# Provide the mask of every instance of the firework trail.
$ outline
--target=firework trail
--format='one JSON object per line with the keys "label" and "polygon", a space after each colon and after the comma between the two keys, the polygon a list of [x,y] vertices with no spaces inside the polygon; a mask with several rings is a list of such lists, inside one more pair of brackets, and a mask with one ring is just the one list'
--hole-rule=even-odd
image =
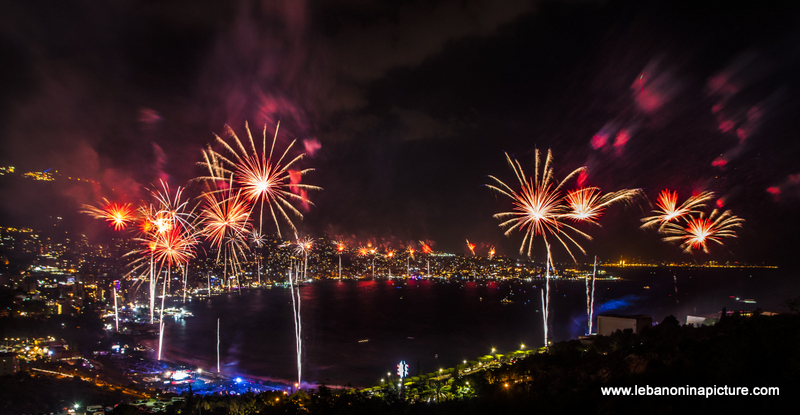
{"label": "firework trail", "polygon": [[83,209],[80,213],[85,213],[97,219],[106,220],[115,231],[119,231],[123,230],[131,223],[135,220],[135,212],[132,207],[132,205],[127,203],[123,204],[113,203],[104,198],[103,203],[101,208],[96,207],[89,205],[83,205]]}
{"label": "firework trail", "polygon": [[[167,285],[166,280],[162,284],[162,301],[160,310],[159,323],[159,336],[158,349],[157,360],[161,360],[162,347],[163,343],[164,324],[163,315],[164,307],[164,303],[166,295],[166,287]],[[169,271],[167,277],[168,279],[170,276]]]}
{"label": "firework trail", "polygon": [[419,241],[419,242],[421,246],[421,251],[425,256],[426,254],[426,278],[430,278],[431,275],[430,270],[430,258],[429,256],[433,251],[431,247],[431,244],[425,241]]}
{"label": "firework trail", "polygon": [[[552,163],[552,153],[549,149],[542,165],[539,149],[535,150],[534,176],[530,178],[526,176],[520,163],[506,154],[507,161],[515,175],[520,187],[518,192],[494,176],[489,176],[497,184],[486,184],[489,188],[512,199],[514,211],[495,214],[494,217],[502,221],[500,226],[505,229],[506,237],[516,230],[523,232],[523,239],[520,249],[520,254],[526,253],[530,259],[535,236],[541,236],[547,251],[546,275],[545,318],[549,318],[549,301],[550,271],[553,267],[550,242],[547,236],[552,236],[564,247],[575,262],[577,261],[570,248],[572,246],[578,249],[585,255],[585,251],[570,233],[591,240],[590,236],[569,224],[565,220],[597,224],[597,220],[609,205],[631,199],[642,193],[640,189],[613,192],[603,195],[597,187],[590,187],[574,190],[562,197],[562,185],[586,168],[581,167],[572,171],[560,182],[554,177]],[[548,342],[548,327],[545,323],[545,346]]]}
{"label": "firework trail", "polygon": [[[296,354],[297,361],[298,385],[301,385],[302,373],[302,330],[300,310],[300,297],[299,286],[300,264],[295,269],[295,262],[294,259],[290,265],[288,277],[292,299],[292,304],[293,318],[295,326]],[[295,276],[293,282],[293,270]]]}
{"label": "firework trail", "polygon": [[309,252],[313,246],[314,240],[308,236],[304,238],[297,238],[296,246],[295,250],[295,254],[302,255],[304,261],[303,266],[303,280],[307,280],[308,256]]}
{"label": "firework trail", "polygon": [[[134,211],[131,205],[127,203],[123,204],[112,203],[103,197],[103,207],[99,208],[89,205],[83,205],[83,209],[80,213],[85,213],[97,219],[106,220],[113,229],[118,232],[124,230],[129,224],[135,220]],[[116,283],[114,287],[115,326],[117,331],[119,331],[118,322],[117,297]]]}
{"label": "firework trail", "polygon": [[474,257],[475,255],[475,249],[476,245],[469,242],[468,238],[466,241],[466,243],[468,248]]}
{"label": "firework trail", "polygon": [[392,278],[391,273],[391,259],[394,257],[395,251],[391,249],[387,249],[387,253],[386,254],[388,258],[388,275],[390,279]]}
{"label": "firework trail", "polygon": [[163,192],[154,193],[154,195],[161,208],[158,218],[163,221],[167,221],[168,225],[163,225],[155,229],[162,230],[155,233],[155,244],[151,247],[152,253],[151,257],[159,266],[159,275],[166,264],[167,274],[162,286],[162,298],[159,321],[159,335],[158,360],[161,360],[163,342],[164,326],[163,312],[165,305],[166,289],[171,277],[171,269],[173,265],[186,265],[195,255],[195,247],[197,243],[196,232],[189,219],[192,217],[192,212],[186,212],[187,202],[181,200],[182,188],[178,187],[173,197],[170,192],[168,186],[162,181]]}
{"label": "firework trail", "polygon": [[[158,277],[165,266],[169,269],[172,265],[186,263],[194,256],[194,247],[197,243],[195,228],[192,224],[194,209],[189,210],[187,201],[182,200],[182,188],[178,187],[174,195],[170,190],[168,185],[162,181],[161,190],[150,192],[155,202],[139,207],[138,215],[141,219],[139,228],[140,237],[134,239],[142,244],[142,247],[124,255],[142,255],[139,259],[133,261],[131,273],[139,273],[142,281],[147,274],[149,281],[150,311],[150,324],[154,323],[155,300]],[[156,264],[160,265],[156,271]]]}
{"label": "firework trail", "polygon": [[376,253],[377,251],[375,247],[371,247],[371,243],[367,245],[370,246],[369,252],[372,256],[372,266],[371,264],[372,270],[372,277],[374,280],[375,276],[375,259]]}
{"label": "firework trail", "polygon": [[[599,226],[598,220],[608,206],[612,204],[631,200],[635,198],[643,196],[641,189],[628,189],[602,194],[599,188],[595,187],[586,187],[567,192],[565,198],[565,202],[568,208],[565,217],[574,221],[583,221]],[[592,330],[594,291],[596,275],[597,257],[595,256],[592,278],[591,291],[588,277],[586,278],[587,314],[589,333],[587,334],[592,334]]]}
{"label": "firework trail", "polygon": [[675,273],[673,276],[674,289],[675,293],[675,302],[677,303],[679,302],[678,297],[677,279],[677,275]]}
{"label": "firework trail", "polygon": [[407,259],[407,277],[411,277],[410,270],[410,260],[414,258],[415,250],[413,246],[409,245],[410,246],[407,246],[406,250],[408,254]]}
{"label": "firework trail", "polygon": [[218,318],[217,331],[217,373],[220,373],[220,318]]}
{"label": "firework trail", "polygon": [[187,288],[188,276],[188,263],[187,266],[183,266],[183,302],[185,305],[186,299]]}
{"label": "firework trail", "polygon": [[659,195],[656,202],[657,209],[652,210],[652,215],[641,219],[642,224],[641,229],[649,229],[658,226],[658,232],[663,232],[667,224],[675,222],[682,219],[688,215],[692,215],[702,213],[697,209],[705,207],[707,201],[713,198],[713,192],[705,191],[691,197],[679,206],[677,206],[678,194],[664,189]]}
{"label": "firework trail", "polygon": [[589,280],[588,275],[585,281],[586,283],[587,307],[588,329],[588,334],[591,335],[593,330],[593,315],[595,286],[597,266],[597,255],[594,258],[594,265],[593,269],[591,287],[589,284]]}
{"label": "firework trail", "polygon": [[241,293],[241,285],[239,279],[239,274],[241,270],[241,260],[245,259],[245,253],[249,248],[245,240],[250,231],[251,225],[249,221],[251,209],[249,204],[242,196],[242,190],[235,191],[229,187],[222,192],[210,191],[203,194],[204,204],[200,212],[200,229],[199,233],[217,249],[217,264],[222,263],[224,275],[230,290],[230,281],[227,272],[230,267],[231,274],[236,277],[239,293]]}
{"label": "firework trail", "polygon": [[690,253],[694,250],[701,250],[709,254],[708,242],[713,242],[722,246],[722,238],[734,238],[737,236],[734,229],[741,227],[744,220],[735,216],[728,210],[721,213],[715,208],[707,218],[702,212],[698,218],[691,217],[687,218],[684,226],[674,223],[670,223],[665,226],[663,232],[667,236],[662,239],[666,242],[681,242],[680,248],[685,252]]}
{"label": "firework trail", "polygon": [[183,200],[182,195],[183,188],[178,187],[173,194],[166,183],[161,181],[161,190],[150,192],[156,204],[142,206],[139,211],[142,218],[141,237],[136,239],[143,245],[143,249],[137,249],[125,255],[142,254],[140,258],[133,263],[134,272],[144,269],[143,275],[149,272],[150,288],[150,322],[154,322],[155,299],[158,280],[158,275],[162,274],[166,267],[166,275],[162,285],[162,299],[159,317],[159,335],[158,360],[161,360],[163,341],[164,323],[163,314],[168,285],[171,279],[171,267],[176,266],[185,266],[195,255],[195,247],[198,242],[196,237],[197,233],[192,223],[194,209],[188,210],[188,202]]}
{"label": "firework trail", "polygon": [[261,279],[260,275],[261,267],[261,260],[260,249],[266,241],[263,235],[254,229],[250,233],[251,240],[249,241],[252,242],[254,255],[256,261],[256,265],[258,280],[258,285],[261,286]]}
{"label": "firework trail", "polygon": [[[543,326],[544,342],[545,346],[548,346],[548,329],[549,315],[548,317],[549,309],[549,290],[540,290],[541,295],[542,305]],[[547,294],[544,292],[547,291]]]}
{"label": "firework trail", "polygon": [[297,362],[298,380],[298,385],[301,385],[302,373],[302,333],[301,310],[301,302],[299,288],[300,282],[307,279],[308,257],[308,253],[313,246],[314,240],[308,237],[302,238],[296,237],[294,254],[302,257],[302,262],[291,261],[288,273],[288,279],[292,301],[293,320],[295,325],[295,341]]}
{"label": "firework trail", "polygon": [[249,152],[230,126],[225,125],[226,132],[233,140],[233,147],[215,133],[216,141],[224,147],[229,155],[227,156],[213,150],[211,146],[203,151],[204,161],[199,164],[208,168],[210,175],[199,179],[216,181],[220,178],[234,178],[235,182],[242,190],[246,199],[252,203],[251,210],[260,205],[259,234],[263,229],[263,216],[265,204],[268,208],[280,238],[281,232],[278,217],[282,217],[296,235],[297,230],[287,211],[302,219],[303,215],[291,202],[314,205],[305,195],[307,190],[323,190],[317,186],[293,182],[291,176],[300,177],[315,169],[289,170],[292,166],[304,157],[303,153],[286,162],[288,154],[296,141],[291,142],[277,160],[273,159],[280,122],[276,127],[271,147],[267,154],[266,124],[264,127],[261,151],[257,149],[247,122],[245,124],[250,146]]}
{"label": "firework trail", "polygon": [[492,260],[496,253],[494,246],[491,246],[488,252],[488,259],[491,260]]}
{"label": "firework trail", "polygon": [[530,259],[534,237],[541,235],[547,251],[546,278],[545,289],[548,295],[543,294],[545,326],[545,347],[548,343],[548,324],[550,268],[550,244],[547,238],[548,234],[555,237],[564,247],[573,259],[577,262],[569,247],[568,242],[585,254],[584,250],[567,231],[591,240],[589,235],[562,221],[569,213],[569,208],[560,192],[564,183],[585,169],[581,167],[573,171],[560,183],[554,177],[552,165],[552,154],[549,149],[543,165],[541,165],[540,152],[536,148],[535,155],[534,178],[527,178],[519,162],[514,160],[506,153],[506,158],[520,185],[520,190],[516,191],[494,176],[490,176],[498,185],[486,184],[489,188],[512,199],[514,211],[495,214],[494,217],[502,221],[500,227],[506,228],[505,235],[509,235],[517,229],[524,234],[519,254],[525,253],[527,246],[527,255]]}
{"label": "firework trail", "polygon": [[366,257],[368,254],[368,248],[364,246],[360,246],[356,249],[357,255],[357,256],[362,257]]}
{"label": "firework trail", "polygon": [[342,276],[342,263],[341,256],[345,248],[344,243],[341,241],[337,241],[336,243],[335,241],[337,253],[339,257],[339,280],[341,280]]}

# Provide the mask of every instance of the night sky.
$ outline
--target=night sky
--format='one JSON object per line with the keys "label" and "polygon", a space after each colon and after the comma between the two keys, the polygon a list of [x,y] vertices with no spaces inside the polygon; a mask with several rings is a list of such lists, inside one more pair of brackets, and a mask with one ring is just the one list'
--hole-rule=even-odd
{"label": "night sky", "polygon": [[[431,240],[435,250],[466,254],[465,238],[477,244],[481,256],[493,244],[501,254],[516,256],[522,235],[504,236],[492,214],[510,210],[510,200],[487,189],[488,174],[515,183],[503,152],[513,155],[532,175],[534,149],[554,151],[556,178],[584,165],[589,169],[586,183],[608,191],[640,187],[652,201],[665,188],[678,191],[682,199],[705,189],[716,192],[715,202],[746,220],[736,240],[713,246],[711,254],[688,255],[638,227],[639,219],[652,209],[646,200],[611,207],[596,227],[581,227],[595,237],[583,246],[606,261],[625,258],[764,262],[788,265],[796,252],[800,195],[800,122],[796,121],[800,100],[800,7],[780,2],[689,1],[481,1],[392,2],[361,0],[323,1],[87,1],[3,2],[0,12],[0,165],[15,165],[21,171],[56,169],[63,175],[95,179],[102,187],[66,182],[47,188],[61,198],[56,207],[75,214],[83,203],[97,203],[102,197],[129,202],[141,201],[160,179],[195,192],[189,180],[200,175],[201,150],[229,125],[243,137],[245,120],[258,135],[266,122],[268,135],[280,119],[279,148],[296,139],[295,150],[309,153],[302,166],[316,168],[303,181],[325,189],[308,195],[314,203],[296,223],[303,233],[339,235],[360,242],[390,243],[398,249],[410,241]],[[36,227],[42,196],[5,179],[0,188],[6,222]],[[102,228],[102,223],[82,218],[80,226]],[[565,250],[553,253],[568,260]]]}

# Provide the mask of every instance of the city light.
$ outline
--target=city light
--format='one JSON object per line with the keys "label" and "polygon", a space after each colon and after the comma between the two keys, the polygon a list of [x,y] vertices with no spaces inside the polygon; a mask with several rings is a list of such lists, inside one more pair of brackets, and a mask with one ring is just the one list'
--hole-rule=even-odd
{"label": "city light", "polygon": [[[301,412],[458,412],[545,408],[556,414],[578,406],[616,412],[627,402],[602,398],[597,389],[623,379],[673,387],[658,376],[698,367],[686,351],[657,341],[694,345],[716,357],[703,370],[776,385],[798,371],[765,377],[734,353],[718,353],[691,336],[694,330],[735,352],[740,349],[727,334],[763,339],[745,330],[751,324],[767,324],[770,312],[800,311],[800,297],[791,299],[796,256],[792,246],[800,187],[798,126],[792,117],[798,6],[743,7],[695,2],[700,14],[669,2],[574,2],[538,7],[540,2],[410,2],[401,6],[377,2],[242,2],[186,7],[127,7],[128,2],[64,2],[44,15],[34,2],[16,2],[4,31],[5,79],[17,80],[3,101],[3,164],[0,168],[0,323],[8,338],[0,343],[0,372],[21,385],[0,413],[101,413],[105,411],[167,413],[288,411]],[[761,342],[770,363],[794,362]],[[57,395],[57,408],[21,394]],[[615,333],[617,317],[635,330]],[[783,312],[776,331],[793,317]]]}

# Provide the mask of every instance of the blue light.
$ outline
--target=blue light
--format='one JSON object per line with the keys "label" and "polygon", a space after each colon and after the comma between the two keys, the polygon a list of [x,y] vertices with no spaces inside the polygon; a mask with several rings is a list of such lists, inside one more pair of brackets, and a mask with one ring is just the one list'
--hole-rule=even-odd
{"label": "blue light", "polygon": [[635,302],[641,299],[638,295],[630,294],[617,299],[613,299],[599,305],[596,309],[601,310],[604,312],[607,312],[620,309],[624,309],[630,307]]}
{"label": "blue light", "polygon": [[235,379],[236,383],[241,383],[242,381],[243,380],[239,377],[238,377]]}

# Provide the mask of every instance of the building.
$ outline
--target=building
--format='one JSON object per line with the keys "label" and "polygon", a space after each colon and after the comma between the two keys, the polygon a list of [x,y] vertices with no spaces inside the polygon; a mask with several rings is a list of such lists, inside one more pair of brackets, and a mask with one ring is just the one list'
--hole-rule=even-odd
{"label": "building", "polygon": [[598,327],[597,334],[607,336],[612,334],[618,330],[622,330],[631,329],[634,333],[639,334],[643,327],[647,327],[652,326],[652,316],[646,315],[632,315],[628,316],[624,315],[600,315],[598,318]]}
{"label": "building", "polygon": [[686,315],[686,325],[692,325],[696,327],[714,325],[719,321],[720,313],[701,316]]}
{"label": "building", "polygon": [[0,376],[12,375],[16,374],[19,370],[19,362],[16,353],[0,353]]}

